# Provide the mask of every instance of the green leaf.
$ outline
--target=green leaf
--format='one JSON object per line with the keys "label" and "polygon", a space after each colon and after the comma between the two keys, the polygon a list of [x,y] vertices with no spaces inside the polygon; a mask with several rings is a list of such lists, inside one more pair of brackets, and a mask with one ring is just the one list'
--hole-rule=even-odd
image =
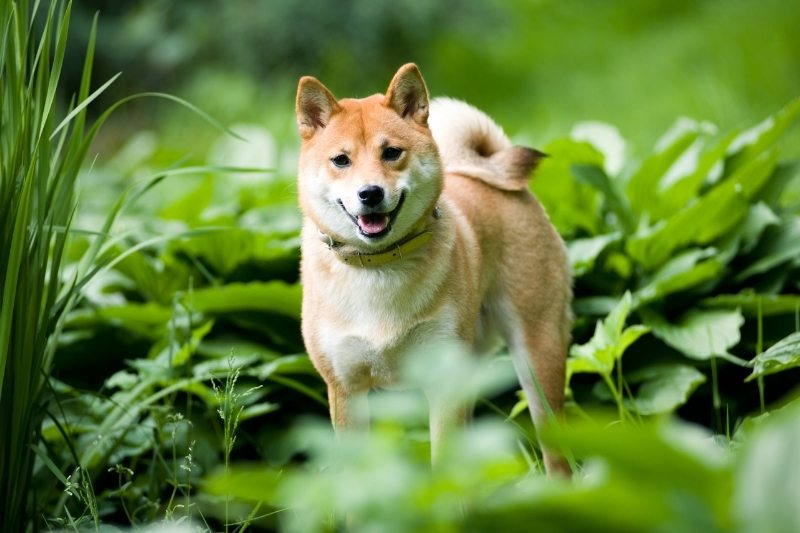
{"label": "green leaf", "polygon": [[700,134],[698,125],[691,121],[685,121],[675,123],[670,134],[671,138],[656,152],[644,160],[638,170],[630,177],[626,190],[627,197],[631,206],[638,214],[649,213],[659,201],[659,185],[663,176],[687,148],[693,144]]}
{"label": "green leaf", "polygon": [[764,231],[771,226],[780,225],[781,219],[765,204],[760,202],[751,207],[746,218],[741,227],[737,232],[737,236],[741,241],[741,251],[745,253],[751,252],[757,244]]}
{"label": "green leaf", "polygon": [[624,326],[631,307],[632,299],[630,293],[626,292],[617,305],[605,319],[597,322],[593,337],[587,343],[580,345],[573,345],[570,351],[571,357],[568,361],[568,373],[590,372],[609,375],[612,371],[617,360],[621,358],[626,349],[642,335],[648,332],[648,327],[637,325],[626,328]]}
{"label": "green leaf", "polygon": [[611,245],[621,240],[621,234],[617,232],[608,234],[595,237],[571,240],[567,244],[567,253],[575,276],[579,277],[593,269],[597,258],[601,253]]}
{"label": "green leaf", "polygon": [[797,452],[797,444],[800,440],[800,402],[795,401],[778,412],[773,414],[755,428],[745,441],[737,461],[735,490],[733,500],[732,511],[740,526],[739,530],[764,533],[800,532],[800,515],[797,503],[797,483],[800,478],[800,456]]}
{"label": "green leaf", "polygon": [[650,214],[654,221],[670,217],[690,203],[693,199],[697,197],[703,185],[711,176],[714,171],[721,166],[727,150],[736,133],[732,132],[704,151],[697,162],[693,170],[683,176],[679,176],[673,183],[667,186],[659,195],[659,201],[653,203],[650,207]]}
{"label": "green leaf", "polygon": [[757,355],[750,363],[754,370],[751,375],[747,377],[745,381],[750,381],[758,377],[776,373],[792,368],[800,367],[800,332],[796,332],[786,337],[767,350]]}
{"label": "green leaf", "polygon": [[736,282],[741,282],[755,275],[764,273],[788,261],[796,260],[800,255],[800,218],[792,217],[787,220],[779,227],[774,229],[774,231],[768,230],[758,246],[753,250],[753,254],[757,259],[735,277]]}
{"label": "green leaf", "polygon": [[675,323],[668,322],[660,315],[650,312],[641,311],[645,323],[651,330],[654,335],[686,356],[695,359],[706,360],[712,357],[724,355],[740,341],[740,329],[744,322],[741,312],[737,310],[692,310],[686,313]]}
{"label": "green leaf", "polygon": [[603,194],[603,197],[609,210],[615,215],[621,227],[631,231],[635,226],[634,216],[628,203],[626,198],[617,190],[617,185],[611,181],[602,168],[592,165],[573,165],[572,172],[577,180],[589,184]]}
{"label": "green leaf", "polygon": [[800,98],[796,98],[777,113],[771,116],[752,128],[741,133],[733,142],[729,151],[729,160],[726,167],[734,170],[743,166],[774,146],[776,142],[783,133],[793,122],[800,111]]}
{"label": "green leaf", "polygon": [[719,295],[701,300],[700,306],[714,308],[719,307],[730,308],[734,307],[741,308],[744,313],[749,316],[757,316],[761,307],[760,313],[765,316],[797,313],[800,309],[800,295],[781,294],[777,295],[769,295],[757,294],[749,290],[738,294],[728,295]]}
{"label": "green leaf", "polygon": [[118,324],[138,331],[143,327],[156,327],[165,325],[172,317],[172,311],[169,307],[163,306],[153,302],[148,302],[143,304],[133,303],[129,303],[124,305],[104,307],[97,310],[97,315],[103,319],[115,324]]}
{"label": "green leaf", "polygon": [[262,359],[273,359],[280,356],[279,353],[259,343],[253,342],[234,335],[227,335],[220,337],[216,337],[212,339],[204,339],[197,348],[197,352],[202,356],[223,359],[231,355],[238,357],[243,357],[255,355]]}
{"label": "green leaf", "polygon": [[[604,423],[605,419],[595,416],[593,420],[585,419],[569,425],[550,424],[540,432],[542,439],[551,445],[566,449],[579,458],[586,458],[586,464],[592,464],[590,459],[600,459],[601,474],[592,484],[606,480],[604,487],[607,491],[625,489],[639,496],[633,500],[649,507],[651,499],[670,502],[677,492],[684,495],[705,513],[704,519],[709,520],[708,530],[730,530],[730,494],[732,487],[730,467],[725,455],[713,442],[710,436],[686,425],[675,424],[647,424],[643,425]],[[677,520],[682,513],[683,520],[691,524],[696,515],[683,506],[669,506],[669,510],[661,509]],[[652,531],[663,529],[654,524]],[[596,529],[588,525],[583,531]],[[688,529],[676,528],[681,532]]]}
{"label": "green leaf", "polygon": [[706,381],[705,375],[692,366],[677,364],[652,366],[632,373],[626,376],[626,381],[632,385],[639,384],[631,408],[642,415],[652,415],[672,412],[685,403],[698,386]]}
{"label": "green leaf", "polygon": [[194,237],[174,243],[173,251],[179,250],[191,255],[202,259],[212,267],[217,274],[226,275],[233,271],[236,267],[250,259],[256,246],[256,236],[252,231],[236,227],[227,227],[220,231]]}
{"label": "green leaf", "polygon": [[666,261],[674,251],[690,244],[707,244],[737,225],[748,213],[749,201],[769,179],[776,165],[776,156],[774,151],[744,164],[736,173],[717,185],[697,201],[656,226],[640,232],[627,241],[626,251],[647,270],[651,270]]}
{"label": "green leaf", "polygon": [[643,280],[644,285],[634,293],[634,301],[637,306],[663,299],[667,295],[683,291],[718,278],[723,266],[720,261],[716,258],[714,249],[690,249],[672,258],[659,269],[651,278]]}
{"label": "green leaf", "polygon": [[543,149],[548,155],[536,169],[535,177],[531,181],[530,188],[545,207],[549,216],[562,235],[569,235],[581,230],[592,235],[599,233],[602,223],[600,216],[600,196],[593,187],[575,180],[571,170],[573,164],[587,164],[602,166],[604,157],[590,144],[569,139],[560,139],[550,143]]}
{"label": "green leaf", "polygon": [[171,339],[167,339],[161,343],[154,346],[156,353],[153,358],[157,364],[164,368],[175,367],[185,364],[195,352],[198,346],[205,336],[209,334],[214,325],[214,320],[209,320],[197,327],[192,329],[189,338],[182,342]]}
{"label": "green leaf", "polygon": [[298,284],[289,284],[278,281],[265,282],[234,283],[219,287],[214,287],[195,290],[185,298],[190,308],[206,313],[219,314],[240,311],[263,311],[272,312],[299,319],[300,313],[301,289]]}

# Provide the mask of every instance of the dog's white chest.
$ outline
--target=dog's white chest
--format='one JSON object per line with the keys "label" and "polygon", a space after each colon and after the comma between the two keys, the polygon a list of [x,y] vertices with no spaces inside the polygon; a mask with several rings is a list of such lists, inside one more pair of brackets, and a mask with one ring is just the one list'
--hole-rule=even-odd
{"label": "dog's white chest", "polygon": [[323,316],[315,326],[319,346],[330,362],[337,379],[347,388],[358,389],[373,387],[390,387],[398,383],[406,355],[438,341],[457,339],[457,314],[451,306],[445,304],[435,313],[419,319],[419,310],[423,308],[426,300],[425,287],[412,288],[399,285],[386,284],[377,291],[373,282],[368,293],[364,291],[365,285],[356,285],[361,291],[346,290],[341,286],[330,295],[333,306],[337,312],[336,320],[327,320]]}

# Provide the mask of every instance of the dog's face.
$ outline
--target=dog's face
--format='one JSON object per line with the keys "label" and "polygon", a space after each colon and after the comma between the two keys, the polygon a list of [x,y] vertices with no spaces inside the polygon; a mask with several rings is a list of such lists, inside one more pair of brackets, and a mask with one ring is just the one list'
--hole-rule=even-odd
{"label": "dog's face", "polygon": [[318,229],[340,241],[366,250],[383,248],[405,237],[435,205],[442,188],[442,172],[436,145],[427,126],[428,110],[428,96],[424,82],[416,66],[409,64],[399,70],[390,84],[385,96],[380,94],[359,100],[347,99],[339,101],[316,79],[304,76],[299,83],[296,106],[298,126],[302,141],[299,169],[299,193],[302,210],[316,225]]}

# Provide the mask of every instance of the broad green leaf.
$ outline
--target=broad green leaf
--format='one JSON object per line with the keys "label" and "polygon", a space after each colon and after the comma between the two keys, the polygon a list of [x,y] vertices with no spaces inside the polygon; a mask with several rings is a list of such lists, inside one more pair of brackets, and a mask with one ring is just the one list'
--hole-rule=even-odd
{"label": "broad green leaf", "polygon": [[607,248],[611,245],[620,241],[621,235],[617,232],[610,234],[602,235],[595,237],[571,240],[567,244],[567,253],[575,276],[580,276],[593,269],[597,257]]}
{"label": "broad green leaf", "polygon": [[247,227],[227,227],[214,232],[196,236],[173,243],[170,249],[173,253],[182,252],[201,259],[218,273],[224,275],[228,274],[241,265],[250,261],[270,261],[279,259],[296,260],[299,246],[296,210],[292,208],[271,207],[262,209],[258,212],[265,217],[271,217],[272,222],[255,215],[242,217],[239,223]]}
{"label": "broad green leaf", "polygon": [[768,227],[780,224],[782,220],[764,203],[760,202],[751,207],[746,218],[737,232],[737,237],[741,239],[741,251],[748,254],[757,245],[762,234]]}
{"label": "broad green leaf", "polygon": [[797,452],[797,444],[800,440],[800,402],[795,401],[757,425],[747,437],[737,458],[735,491],[731,511],[740,525],[740,531],[749,531],[763,533],[779,533],[800,531],[800,509],[797,504],[798,493],[797,488],[800,477],[800,456]]}
{"label": "broad green leaf", "polygon": [[251,372],[262,380],[278,374],[306,374],[317,375],[310,358],[306,355],[285,355],[276,359],[253,368]]}
{"label": "broad green leaf", "polygon": [[218,314],[239,311],[266,311],[285,315],[294,318],[299,318],[300,310],[301,289],[297,283],[292,285],[277,281],[265,282],[233,283],[218,287],[213,287],[195,290],[189,295],[185,296],[185,300],[192,309],[206,313]]}
{"label": "broad green leaf", "polygon": [[800,98],[796,98],[781,110],[747,131],[741,133],[733,142],[729,150],[729,160],[726,167],[734,170],[746,164],[774,146],[777,140],[794,121],[800,110]]}
{"label": "broad green leaf", "polygon": [[143,304],[133,303],[129,303],[124,305],[104,307],[96,311],[97,315],[103,319],[133,329],[141,329],[142,326],[149,327],[164,326],[172,317],[173,313],[170,308],[153,302],[148,302]]}
{"label": "broad green leaf", "polygon": [[751,375],[747,377],[745,381],[750,381],[760,376],[777,373],[792,368],[800,367],[800,332],[796,332],[786,337],[767,350],[757,355],[750,363],[754,370]]}
{"label": "broad green leaf", "polygon": [[766,155],[753,160],[740,168],[736,173],[717,185],[696,202],[680,211],[665,221],[634,236],[628,240],[626,248],[629,254],[648,270],[658,266],[670,257],[675,250],[690,244],[707,244],[737,225],[748,213],[749,199],[754,196],[767,181],[773,172],[777,160],[774,151]]}
{"label": "broad green leaf", "polygon": [[236,227],[230,227],[223,230],[204,235],[197,236],[174,243],[172,248],[173,252],[181,251],[201,259],[209,265],[216,274],[226,275],[233,271],[236,267],[250,259],[256,246],[257,239],[255,233],[249,230]]}
{"label": "broad green leaf", "polygon": [[659,201],[653,203],[650,207],[650,213],[653,220],[668,218],[690,203],[693,199],[697,197],[703,185],[715,169],[722,165],[727,149],[734,137],[735,132],[723,138],[702,153],[699,157],[694,169],[685,175],[679,177],[671,184],[665,187],[659,195]]}
{"label": "broad green leaf", "polygon": [[632,230],[635,226],[634,216],[626,199],[622,193],[617,190],[617,184],[610,179],[602,168],[592,165],[573,165],[572,172],[576,179],[582,182],[587,183],[601,192],[608,210],[616,217],[617,224],[614,226],[620,226],[627,230]]}
{"label": "broad green leaf", "polygon": [[599,234],[602,223],[600,216],[600,196],[593,187],[575,180],[570,170],[573,164],[587,164],[602,166],[603,156],[590,144],[567,139],[562,139],[549,143],[543,150],[549,155],[540,163],[530,184],[530,188],[545,207],[550,218],[563,235],[573,234],[580,230],[591,235]]}
{"label": "broad green leaf", "polygon": [[770,180],[757,196],[759,200],[776,209],[795,208],[795,214],[800,203],[800,160],[791,160],[789,161],[780,161],[773,175]]}
{"label": "broad green leaf", "polygon": [[625,162],[626,148],[626,143],[619,131],[614,125],[596,121],[585,121],[574,125],[570,133],[570,138],[580,142],[588,142],[603,155],[603,167],[606,173],[611,176],[619,176]]}
{"label": "broad green leaf", "polygon": [[738,307],[748,316],[756,316],[760,313],[764,316],[798,313],[800,309],[800,295],[783,294],[775,295],[767,295],[757,294],[751,291],[728,295],[720,295],[704,299],[699,302],[702,307],[713,308],[722,307],[727,308]]}
{"label": "broad green leaf", "polygon": [[715,249],[691,249],[676,256],[663,265],[651,278],[643,280],[643,286],[634,293],[634,301],[636,306],[663,299],[667,295],[686,290],[718,278],[723,266],[714,256]]}
{"label": "broad green leaf", "polygon": [[766,232],[761,242],[752,252],[756,259],[746,268],[735,277],[736,281],[741,282],[755,275],[764,273],[773,268],[788,261],[797,260],[800,256],[800,218],[794,217],[788,219],[779,227]]}
{"label": "broad green leaf", "polygon": [[[161,257],[152,257],[142,251],[130,253],[115,265],[115,271],[121,273],[132,281],[138,291],[145,299],[153,301],[164,306],[172,305],[172,297],[176,292],[188,287],[190,283],[191,272],[184,262],[178,261],[167,254]],[[124,249],[119,247],[123,254],[129,252],[132,248]]]}
{"label": "broad green leaf", "polygon": [[[631,407],[640,414],[645,415],[661,414],[672,412],[685,403],[698,386],[706,381],[705,375],[692,366],[677,364],[652,366],[626,375],[626,381],[631,385],[638,385]],[[630,403],[627,399],[626,403]]]}
{"label": "broad green leaf", "polygon": [[689,121],[679,122],[672,127],[671,138],[661,143],[663,146],[643,161],[640,167],[629,179],[626,190],[627,197],[633,210],[638,214],[647,213],[660,201],[657,193],[662,178],[677,159],[693,144],[700,134],[696,123]]}
{"label": "broad green leaf", "polygon": [[610,313],[617,303],[618,299],[611,296],[591,296],[589,297],[577,298],[573,300],[573,311],[578,316],[604,316]]}
{"label": "broad green leaf", "polygon": [[625,323],[631,307],[632,296],[626,292],[617,305],[605,319],[597,322],[593,337],[587,343],[580,345],[573,345],[570,351],[571,357],[568,361],[568,370],[570,374],[582,372],[588,372],[604,374],[610,374],[617,360],[621,358],[626,349],[649,329],[644,326],[636,325],[625,328]]}
{"label": "broad green leaf", "polygon": [[670,323],[657,313],[641,311],[644,322],[651,330],[654,335],[688,357],[703,360],[727,354],[730,349],[738,344],[740,340],[740,329],[744,322],[741,312],[737,310],[692,310],[686,313],[675,323]]}
{"label": "broad green leaf", "polygon": [[211,339],[204,339],[198,347],[197,352],[202,356],[223,359],[232,355],[236,357],[244,356],[257,355],[263,359],[272,359],[280,356],[280,354],[272,349],[259,343],[254,342],[231,334]]}

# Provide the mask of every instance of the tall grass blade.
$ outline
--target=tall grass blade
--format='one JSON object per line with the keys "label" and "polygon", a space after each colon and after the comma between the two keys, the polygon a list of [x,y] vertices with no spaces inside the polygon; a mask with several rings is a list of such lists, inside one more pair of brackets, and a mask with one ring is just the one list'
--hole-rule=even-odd
{"label": "tall grass blade", "polygon": [[0,507],[0,531],[22,531],[40,529],[32,522],[37,514],[29,489],[43,411],[41,405],[55,347],[54,336],[58,331],[59,318],[70,306],[56,306],[56,295],[62,290],[62,262],[76,205],[74,186],[85,153],[97,129],[84,136],[87,107],[109,84],[88,96],[95,32],[93,28],[76,104],[55,130],[61,74],[65,62],[72,3],[53,2],[41,14],[39,2],[0,0],[0,27],[3,33],[0,48],[0,221],[0,407]]}

